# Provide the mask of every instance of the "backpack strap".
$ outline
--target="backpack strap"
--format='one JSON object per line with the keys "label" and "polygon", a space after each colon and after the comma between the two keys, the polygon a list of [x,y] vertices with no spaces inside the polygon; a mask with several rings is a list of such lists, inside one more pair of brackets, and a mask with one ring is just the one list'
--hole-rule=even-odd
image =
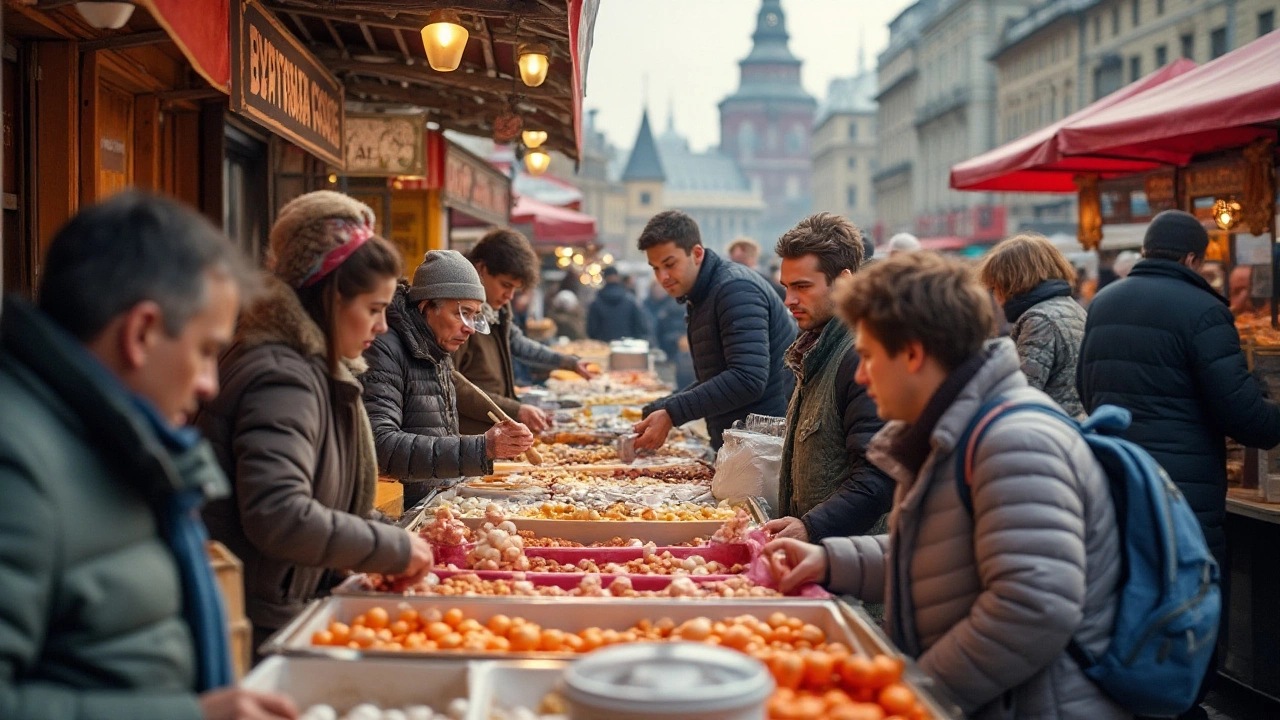
{"label": "backpack strap", "polygon": [[[971,488],[971,482],[978,444],[993,424],[1004,416],[1021,411],[1032,411],[1059,418],[1078,431],[1080,427],[1077,422],[1055,408],[1035,403],[1019,403],[1001,396],[984,404],[976,414],[957,444],[956,475],[957,490],[961,501],[970,517],[974,517]],[[1079,644],[1073,634],[1066,648],[1067,653],[1084,672],[1096,664],[1096,660],[1089,651]]]}

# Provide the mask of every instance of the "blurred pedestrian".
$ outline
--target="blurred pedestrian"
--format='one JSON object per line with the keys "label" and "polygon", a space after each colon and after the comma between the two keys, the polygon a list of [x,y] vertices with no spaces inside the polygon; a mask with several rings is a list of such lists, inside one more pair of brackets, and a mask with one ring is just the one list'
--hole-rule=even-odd
{"label": "blurred pedestrian", "polygon": [[586,325],[587,336],[593,339],[608,342],[624,338],[648,339],[651,334],[651,326],[645,312],[624,285],[619,272],[615,267],[610,266],[603,270],[604,285],[597,294],[589,309]]}
{"label": "blurred pedestrian", "polygon": [[753,239],[746,237],[740,237],[731,242],[726,249],[726,253],[730,261],[740,264],[760,274],[781,298],[785,298],[785,290],[775,276],[776,267],[772,267],[766,272],[759,269],[759,260],[761,253],[761,248]]}
{"label": "blurred pedestrian", "polygon": [[919,251],[922,247],[920,241],[912,234],[905,232],[900,232],[891,237],[888,244],[888,256],[891,257],[901,254],[911,253]]}
{"label": "blurred pedestrian", "polygon": [[788,570],[779,581],[787,592],[806,582],[822,582],[830,591],[885,605],[888,636],[968,718],[979,720],[1130,720],[1131,716],[1088,677],[1067,648],[1072,639],[1090,653],[1101,654],[1110,644],[1117,612],[1122,546],[1107,475],[1080,433],[1057,418],[1035,411],[1000,417],[984,427],[981,445],[964,477],[958,477],[958,457],[967,447],[956,445],[986,405],[996,400],[1052,406],[1049,396],[1027,385],[1014,344],[1007,340],[987,340],[992,321],[987,295],[968,266],[925,251],[890,258],[855,274],[837,303],[842,318],[855,329],[861,362],[857,375],[888,424],[872,441],[867,457],[897,481],[888,535],[825,538],[819,546],[786,537],[765,545],[766,556],[782,550]]}
{"label": "blurred pedestrian", "polygon": [[201,410],[196,422],[209,439],[233,487],[230,498],[209,504],[204,514],[213,537],[226,545],[245,564],[244,589],[255,648],[333,586],[347,570],[392,575],[413,583],[433,567],[432,547],[416,533],[373,519],[378,470],[374,438],[361,396],[362,354],[386,328],[385,311],[393,298],[401,269],[400,252],[374,232],[373,210],[353,198],[331,191],[318,191],[300,196],[283,207],[270,234],[273,273],[263,295],[241,315],[234,343],[219,364],[223,392]]}
{"label": "blurred pedestrian", "polygon": [[0,717],[12,720],[67,718],[126,718],[142,720],[266,720],[297,717],[298,711],[285,697],[235,688],[225,608],[205,550],[208,536],[197,511],[204,500],[227,495],[228,482],[197,431],[185,426],[199,404],[218,393],[217,356],[231,340],[248,277],[232,243],[197,213],[170,200],[127,191],[82,211],[55,235],[44,254],[37,308],[14,296],[5,299],[0,332],[0,489]]}
{"label": "blurred pedestrian", "polygon": [[586,338],[586,314],[577,292],[572,290],[561,290],[556,293],[551,302],[551,310],[546,315],[556,323],[558,336],[574,341]]}
{"label": "blurred pedestrian", "polygon": [[1076,371],[1086,318],[1085,310],[1072,298],[1072,283],[1076,274],[1070,263],[1050,241],[1040,235],[1020,234],[999,243],[984,258],[979,271],[981,280],[991,291],[1011,326],[1010,335],[1016,346],[1021,362],[1021,368],[1031,386],[1045,392],[1072,417],[1083,417],[1083,409],[1076,387]]}

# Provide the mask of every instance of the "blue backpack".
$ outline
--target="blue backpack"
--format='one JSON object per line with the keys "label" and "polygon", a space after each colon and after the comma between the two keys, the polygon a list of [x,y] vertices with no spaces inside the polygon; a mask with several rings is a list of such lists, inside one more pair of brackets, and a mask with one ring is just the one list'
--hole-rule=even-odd
{"label": "blue backpack", "polygon": [[981,408],[958,443],[956,477],[962,503],[973,516],[969,483],[978,443],[996,420],[1014,412],[1037,412],[1052,416],[1080,432],[1107,475],[1121,535],[1122,561],[1119,602],[1110,647],[1098,658],[1072,639],[1067,650],[1083,672],[1116,702],[1136,715],[1166,717],[1186,711],[1194,703],[1214,650],[1220,615],[1219,569],[1207,545],[1197,518],[1167,473],[1143,448],[1116,435],[1130,427],[1131,412],[1115,406],[1102,406],[1081,425],[1054,407],[996,399]]}

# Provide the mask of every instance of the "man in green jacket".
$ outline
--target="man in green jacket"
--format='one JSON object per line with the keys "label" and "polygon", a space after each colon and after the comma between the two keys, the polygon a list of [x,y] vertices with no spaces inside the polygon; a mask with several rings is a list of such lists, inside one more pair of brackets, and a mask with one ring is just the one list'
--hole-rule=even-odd
{"label": "man in green jacket", "polygon": [[186,423],[200,401],[217,394],[216,357],[232,335],[245,277],[230,242],[196,213],[168,200],[127,192],[77,215],[53,240],[46,255],[38,308],[14,297],[6,301],[0,319],[0,510],[0,717],[9,720],[119,719],[124,720],[236,720],[292,718],[298,714],[288,698],[234,689],[223,607],[205,552],[206,535],[197,510],[205,498],[226,493],[227,485],[208,447]]}
{"label": "man in green jacket", "polygon": [[790,537],[815,543],[826,537],[864,534],[874,528],[891,506],[894,487],[892,480],[866,459],[867,442],[884,426],[864,388],[854,381],[859,360],[850,328],[835,318],[835,282],[858,271],[863,261],[864,247],[859,229],[845,218],[828,213],[814,213],[780,238],[776,251],[781,258],[782,282],[786,289],[785,303],[802,331],[784,357],[797,379],[787,413],[787,427],[779,478],[779,517],[765,526],[775,537]]}

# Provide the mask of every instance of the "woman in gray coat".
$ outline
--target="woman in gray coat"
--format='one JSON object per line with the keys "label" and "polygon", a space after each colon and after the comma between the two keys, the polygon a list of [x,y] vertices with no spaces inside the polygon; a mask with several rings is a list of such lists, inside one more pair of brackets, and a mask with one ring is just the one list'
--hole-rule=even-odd
{"label": "woman in gray coat", "polygon": [[1041,235],[1021,234],[1001,242],[985,257],[980,270],[981,279],[1002,306],[1006,319],[1011,325],[1010,336],[1016,344],[1022,370],[1030,385],[1046,393],[1072,417],[1083,417],[1084,411],[1076,386],[1076,373],[1087,313],[1071,296],[1076,274],[1072,266],[1051,242]]}
{"label": "woman in gray coat", "polygon": [[430,544],[413,534],[371,518],[377,479],[375,447],[356,375],[364,369],[360,355],[386,327],[385,313],[400,273],[399,252],[372,232],[372,211],[360,202],[334,192],[322,191],[302,196],[284,207],[270,237],[276,267],[264,293],[241,317],[235,342],[219,365],[222,393],[196,417],[234,488],[230,499],[209,504],[204,513],[210,533],[244,562],[247,615],[253,624],[255,647],[334,583],[336,571],[355,570],[397,575],[414,581],[432,568]]}

